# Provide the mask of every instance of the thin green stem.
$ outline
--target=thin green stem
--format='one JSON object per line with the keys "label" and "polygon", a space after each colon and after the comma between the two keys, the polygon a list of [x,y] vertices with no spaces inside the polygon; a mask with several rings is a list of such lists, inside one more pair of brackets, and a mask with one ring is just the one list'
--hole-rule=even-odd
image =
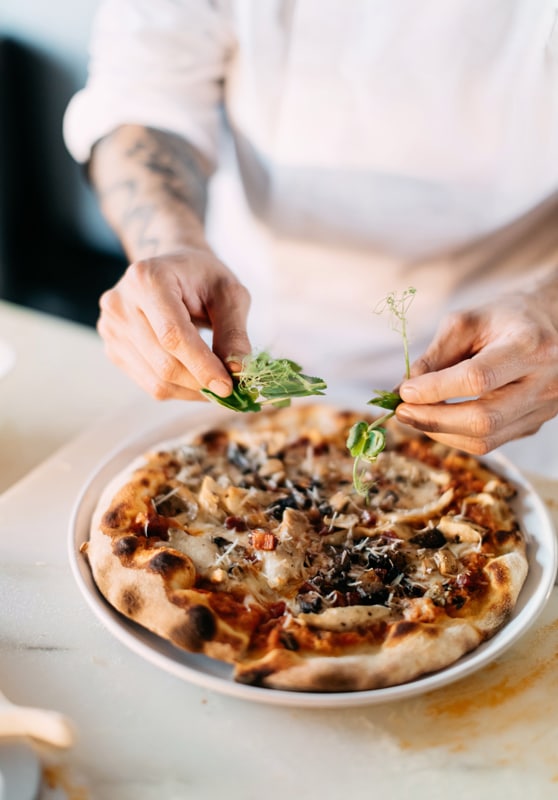
{"label": "thin green stem", "polygon": [[395,412],[390,410],[389,412],[378,418],[372,422],[369,426],[368,430],[370,431],[382,426],[389,419],[394,416]]}

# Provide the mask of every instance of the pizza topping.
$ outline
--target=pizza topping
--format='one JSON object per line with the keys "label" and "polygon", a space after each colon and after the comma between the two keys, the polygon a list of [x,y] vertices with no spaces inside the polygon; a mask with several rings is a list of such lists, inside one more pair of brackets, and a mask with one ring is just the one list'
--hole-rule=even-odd
{"label": "pizza topping", "polygon": [[154,512],[150,513],[138,512],[135,518],[133,525],[130,525],[131,529],[147,538],[152,537],[158,539],[168,539],[168,531],[173,523],[170,519]]}
{"label": "pizza topping", "polygon": [[178,485],[164,493],[156,496],[153,501],[153,505],[158,515],[174,518],[180,523],[184,524],[193,520],[196,518],[199,510],[199,505],[194,495],[185,487]]}
{"label": "pizza topping", "polygon": [[[506,574],[496,561],[506,553],[522,552],[524,541],[508,499],[513,493],[506,482],[470,458],[413,434],[411,438],[388,432],[387,447],[366,470],[372,484],[366,499],[354,491],[351,478],[352,462],[345,449],[346,432],[355,416],[329,413],[322,427],[286,423],[273,427],[259,414],[257,421],[194,434],[189,442],[152,454],[103,512],[99,530],[111,539],[111,554],[127,571],[135,569],[162,585],[170,602],[193,616],[167,633],[173,643],[230,660],[246,658],[246,673],[264,681],[267,667],[248,667],[278,650],[287,661],[303,653],[330,656],[382,647],[422,629],[421,625],[457,624],[479,613],[495,585]],[[140,604],[122,600],[123,611],[138,619],[146,603],[144,595]]]}
{"label": "pizza topping", "polygon": [[256,550],[272,551],[276,549],[277,545],[277,538],[273,533],[257,529],[250,532],[250,542]]}
{"label": "pizza topping", "polygon": [[247,530],[247,525],[244,519],[240,517],[236,516],[227,516],[224,522],[225,526],[228,530],[235,530],[241,532]]}
{"label": "pizza topping", "polygon": [[260,466],[258,473],[262,478],[269,478],[276,483],[281,482],[285,477],[284,465],[281,459],[275,458],[269,458],[265,463]]}
{"label": "pizza topping", "polygon": [[410,542],[422,548],[437,549],[445,546],[446,542],[446,539],[439,527],[431,527],[420,531],[409,539]]}
{"label": "pizza topping", "polygon": [[220,501],[220,495],[219,488],[213,477],[209,475],[205,475],[202,482],[198,495],[198,501],[201,508],[211,517],[218,519],[224,518],[224,513]]}
{"label": "pizza topping", "polygon": [[[331,477],[331,467],[325,478],[304,474],[309,462],[307,451],[311,446],[313,469],[330,457],[332,450],[300,436],[291,442],[283,438],[280,449],[268,457],[268,436],[247,443],[238,438],[232,441],[220,430],[200,436],[198,447],[178,448],[173,455],[176,474],[155,496],[149,516],[137,515],[146,535],[155,534],[192,558],[200,575],[226,590],[240,579],[250,586],[249,595],[263,603],[271,592],[293,593],[287,607],[297,613],[323,613],[329,609],[362,606],[397,607],[402,601],[429,593],[439,602],[447,602],[447,592],[433,589],[442,580],[459,574],[459,555],[449,549],[448,543],[457,549],[481,542],[480,527],[462,515],[446,514],[435,524],[419,527],[450,505],[454,495],[448,470],[395,451],[383,452],[375,467],[379,476],[366,504],[352,493],[350,484]],[[436,551],[436,556],[413,557],[413,551]],[[211,468],[190,471],[205,461]]]}
{"label": "pizza topping", "polygon": [[286,508],[295,509],[299,508],[299,499],[292,493],[284,497],[280,497],[267,506],[266,511],[272,515],[277,520],[282,520]]}
{"label": "pizza topping", "polygon": [[440,550],[437,550],[433,557],[436,564],[441,575],[446,576],[455,575],[458,571],[459,564],[456,557],[448,547]]}
{"label": "pizza topping", "polygon": [[456,515],[444,515],[439,521],[437,525],[438,529],[448,538],[456,542],[464,542],[477,544],[482,541],[483,531],[480,527],[469,520]]}
{"label": "pizza topping", "polygon": [[323,630],[334,630],[352,629],[367,625],[374,621],[387,619],[390,615],[389,609],[380,605],[370,605],[362,606],[356,605],[349,607],[342,607],[329,608],[318,614],[312,612],[299,614],[296,619],[299,623]]}
{"label": "pizza topping", "polygon": [[390,594],[402,581],[407,566],[405,554],[400,549],[401,541],[381,538],[375,541],[367,537],[353,546],[342,546],[328,545],[316,560],[319,568],[306,580],[297,596],[297,604],[303,612],[318,612],[324,608],[335,606],[374,605],[385,605],[389,600]]}
{"label": "pizza topping", "polygon": [[345,529],[350,531],[359,523],[359,516],[356,514],[341,514],[335,513],[330,517],[325,516],[323,520],[330,530],[334,528],[339,529]]}
{"label": "pizza topping", "polygon": [[471,497],[464,499],[462,507],[462,513],[479,525],[485,527],[494,527],[494,525],[501,529],[511,530],[515,524],[514,516],[509,507],[509,505],[503,498],[495,496],[483,490],[482,492]]}

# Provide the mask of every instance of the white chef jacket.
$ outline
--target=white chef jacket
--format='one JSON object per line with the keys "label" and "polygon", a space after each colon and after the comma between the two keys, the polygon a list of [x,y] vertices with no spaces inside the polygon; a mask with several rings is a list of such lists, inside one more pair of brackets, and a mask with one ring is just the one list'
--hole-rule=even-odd
{"label": "white chef jacket", "polygon": [[[253,296],[250,330],[254,345],[302,361],[306,371],[323,376],[340,389],[362,386],[364,392],[397,384],[403,373],[402,345],[389,323],[372,312],[387,292],[414,285],[418,292],[409,316],[412,356],[419,355],[446,309],[488,298],[503,285],[527,279],[558,256],[558,215],[553,212],[558,183],[558,9],[555,0],[313,0],[105,0],[101,2],[92,37],[89,79],[67,109],[64,128],[67,146],[77,161],[86,161],[95,142],[121,124],[134,123],[165,129],[185,137],[215,163],[208,229],[217,251],[246,283]],[[223,136],[222,107],[228,124]]]}

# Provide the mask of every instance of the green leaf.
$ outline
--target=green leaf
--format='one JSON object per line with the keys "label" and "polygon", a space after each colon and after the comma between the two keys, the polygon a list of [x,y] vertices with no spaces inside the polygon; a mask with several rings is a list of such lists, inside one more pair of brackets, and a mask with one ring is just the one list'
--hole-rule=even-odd
{"label": "green leaf", "polygon": [[369,400],[367,404],[377,406],[385,409],[394,411],[402,402],[400,395],[396,392],[391,392],[379,390],[375,390],[377,396]]}
{"label": "green leaf", "polygon": [[379,427],[377,428],[369,429],[365,438],[360,456],[369,461],[375,461],[380,453],[385,449],[386,443],[386,432],[384,428]]}
{"label": "green leaf", "polygon": [[226,408],[240,412],[256,412],[261,410],[261,404],[254,401],[250,394],[245,392],[240,392],[236,386],[230,396],[224,397],[219,396],[207,389],[200,389],[201,393],[212,401]]}
{"label": "green leaf", "polygon": [[373,463],[386,446],[386,430],[379,425],[393,414],[389,413],[371,423],[360,421],[352,425],[347,436],[346,445],[350,453],[354,457],[353,472],[353,484],[356,491],[363,496],[367,497],[372,484],[363,480],[363,475],[365,471],[362,467],[363,462]]}
{"label": "green leaf", "polygon": [[292,404],[290,399],[285,399],[281,400],[274,401],[270,404],[275,408],[283,408],[288,407]]}
{"label": "green leaf", "polygon": [[305,375],[302,373],[294,372],[276,378],[276,383],[260,387],[261,395],[266,398],[273,398],[281,396],[296,397],[301,397],[320,394],[323,395],[323,390],[327,388],[326,383],[321,379]]}
{"label": "green leaf", "polygon": [[249,412],[259,412],[266,403],[277,408],[287,407],[293,398],[315,395],[323,395],[327,385],[321,378],[306,375],[302,373],[302,366],[288,359],[274,359],[266,351],[244,357],[241,370],[233,375],[234,388],[232,394],[225,398],[221,398],[207,389],[201,389],[202,394],[218,404],[236,411]]}
{"label": "green leaf", "polygon": [[352,426],[350,430],[346,441],[346,445],[350,453],[354,457],[358,457],[362,452],[366,441],[369,425],[364,421],[359,421]]}

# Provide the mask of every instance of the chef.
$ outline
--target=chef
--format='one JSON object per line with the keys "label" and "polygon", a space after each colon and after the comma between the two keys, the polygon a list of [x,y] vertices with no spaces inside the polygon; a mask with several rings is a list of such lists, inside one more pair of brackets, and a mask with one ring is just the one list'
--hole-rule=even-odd
{"label": "chef", "polygon": [[[399,418],[441,441],[474,453],[485,453],[507,441],[533,433],[558,413],[558,12],[553,0],[168,0],[102,0],[94,26],[88,81],[69,104],[65,119],[65,142],[76,160],[86,164],[102,209],[121,241],[131,264],[117,284],[102,296],[98,327],[110,358],[156,398],[199,399],[202,386],[226,397],[232,389],[230,371],[254,347],[300,361],[306,372],[326,378],[333,396],[360,392],[364,401],[378,389],[400,388]],[[387,319],[373,313],[386,295],[416,288],[407,323],[413,360],[410,379],[405,379],[401,340]]]}

